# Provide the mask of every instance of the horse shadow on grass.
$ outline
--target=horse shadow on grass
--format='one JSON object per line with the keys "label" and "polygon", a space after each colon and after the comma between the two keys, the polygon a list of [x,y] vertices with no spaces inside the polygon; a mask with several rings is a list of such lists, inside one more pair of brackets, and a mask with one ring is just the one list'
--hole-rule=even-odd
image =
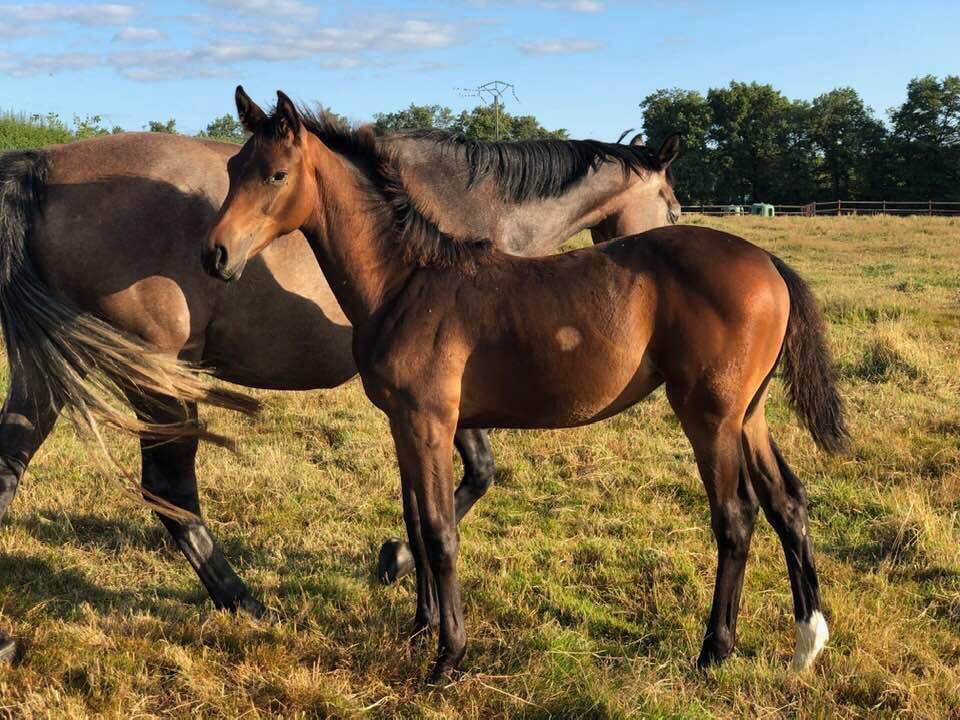
{"label": "horse shadow on grass", "polygon": [[100,611],[121,607],[136,607],[140,601],[139,596],[132,591],[116,591],[103,588],[91,581],[84,573],[72,568],[61,567],[46,560],[18,553],[0,553],[0,601],[6,614],[20,618],[40,607],[43,615],[60,620],[73,620],[80,605],[87,604]]}

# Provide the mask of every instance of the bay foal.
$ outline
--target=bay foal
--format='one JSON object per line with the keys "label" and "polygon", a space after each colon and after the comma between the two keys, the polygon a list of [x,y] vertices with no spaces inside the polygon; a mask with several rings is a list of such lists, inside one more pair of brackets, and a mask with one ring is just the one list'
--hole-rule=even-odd
{"label": "bay foal", "polygon": [[693,449],[710,505],[719,558],[713,603],[699,660],[703,667],[732,653],[744,570],[758,506],[762,507],[781,538],[792,586],[797,624],[796,668],[809,667],[827,640],[802,486],[772,442],[764,415],[767,385],[782,355],[785,379],[796,410],[821,448],[837,449],[847,436],[821,317],[808,287],[785,263],[738,237],[705,228],[673,226],[549,258],[527,259],[504,255],[484,240],[447,238],[409,199],[390,155],[379,151],[367,131],[320,139],[315,119],[301,112],[280,92],[276,112],[269,118],[238,89],[238,110],[252,136],[229,164],[230,190],[202,251],[207,271],[224,281],[238,280],[248,259],[283,234],[302,229],[354,330],[353,350],[367,396],[388,415],[399,461],[405,522],[417,565],[417,629],[439,624],[439,650],[430,680],[438,681],[455,671],[465,653],[466,637],[457,571],[458,540],[451,455],[458,427],[552,428],[589,424],[627,409],[662,384]]}

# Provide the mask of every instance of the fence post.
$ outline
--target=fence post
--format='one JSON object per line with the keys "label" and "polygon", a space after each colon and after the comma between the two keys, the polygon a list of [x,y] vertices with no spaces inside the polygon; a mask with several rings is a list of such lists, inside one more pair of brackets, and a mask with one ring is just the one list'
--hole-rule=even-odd
{"label": "fence post", "polygon": [[886,215],[886,201],[885,198],[882,202],[882,214]]}
{"label": "fence post", "polygon": [[842,200],[838,200],[837,203],[837,217],[841,216],[842,212]]}
{"label": "fence post", "polygon": [[928,203],[928,215],[932,216],[932,200],[929,200]]}

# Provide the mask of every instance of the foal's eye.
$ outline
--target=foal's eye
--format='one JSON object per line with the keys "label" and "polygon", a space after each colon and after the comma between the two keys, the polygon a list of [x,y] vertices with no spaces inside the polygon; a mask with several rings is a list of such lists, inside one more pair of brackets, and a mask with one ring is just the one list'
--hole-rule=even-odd
{"label": "foal's eye", "polygon": [[280,170],[274,173],[267,181],[271,184],[278,185],[283,183],[287,177],[288,172]]}

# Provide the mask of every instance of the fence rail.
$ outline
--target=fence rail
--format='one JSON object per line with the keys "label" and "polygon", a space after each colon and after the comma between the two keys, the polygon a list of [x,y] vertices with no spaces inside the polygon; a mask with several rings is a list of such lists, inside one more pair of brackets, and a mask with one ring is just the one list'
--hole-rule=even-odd
{"label": "fence rail", "polygon": [[[773,206],[775,215],[798,216],[881,215],[917,215],[960,216],[960,201],[867,201],[838,200],[823,202],[813,202],[802,204],[779,204]],[[725,205],[686,205],[681,208],[684,213],[716,216],[731,215],[750,215],[750,205],[723,204]]]}

